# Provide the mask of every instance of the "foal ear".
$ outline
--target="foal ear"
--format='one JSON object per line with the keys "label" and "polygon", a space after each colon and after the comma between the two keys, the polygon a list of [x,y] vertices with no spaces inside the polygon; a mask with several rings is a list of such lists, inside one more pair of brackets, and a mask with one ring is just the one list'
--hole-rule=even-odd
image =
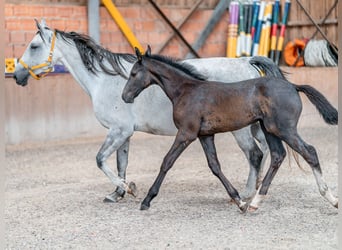
{"label": "foal ear", "polygon": [[138,61],[141,62],[142,60],[142,55],[140,51],[136,46],[135,49],[135,50]]}
{"label": "foal ear", "polygon": [[150,45],[147,45],[147,49],[145,53],[146,56],[151,56],[151,49]]}

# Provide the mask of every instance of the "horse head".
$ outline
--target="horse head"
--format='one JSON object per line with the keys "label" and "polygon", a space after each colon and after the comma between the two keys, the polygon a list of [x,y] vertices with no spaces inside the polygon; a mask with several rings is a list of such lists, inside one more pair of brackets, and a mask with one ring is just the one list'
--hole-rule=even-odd
{"label": "horse head", "polygon": [[37,20],[35,20],[38,30],[36,34],[32,40],[27,47],[22,57],[19,59],[13,76],[17,84],[23,86],[27,85],[27,82],[30,75],[34,78],[38,80],[45,75],[53,70],[54,60],[55,62],[54,49],[55,45],[56,35],[46,24],[43,19],[40,24]]}
{"label": "horse head", "polygon": [[122,95],[122,99],[127,103],[133,103],[135,98],[140,94],[140,92],[152,84],[153,80],[152,74],[150,73],[148,68],[146,64],[145,63],[145,58],[150,56],[151,54],[151,49],[149,45],[144,56],[138,49],[139,48],[135,48],[136,55],[138,60],[137,61],[134,65],[132,69],[128,80],[123,91]]}

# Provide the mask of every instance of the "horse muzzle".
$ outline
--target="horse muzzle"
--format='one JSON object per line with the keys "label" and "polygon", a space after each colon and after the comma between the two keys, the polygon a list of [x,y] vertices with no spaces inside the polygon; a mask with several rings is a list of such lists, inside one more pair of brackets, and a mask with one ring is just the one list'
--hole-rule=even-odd
{"label": "horse muzzle", "polygon": [[25,86],[28,84],[29,73],[27,72],[28,73],[24,75],[22,74],[18,74],[16,71],[13,76],[13,77],[17,84],[24,87]]}

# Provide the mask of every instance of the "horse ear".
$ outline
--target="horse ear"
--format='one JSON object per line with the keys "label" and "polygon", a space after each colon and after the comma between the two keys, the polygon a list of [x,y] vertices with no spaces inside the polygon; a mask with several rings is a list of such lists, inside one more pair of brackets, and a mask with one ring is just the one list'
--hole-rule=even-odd
{"label": "horse ear", "polygon": [[151,56],[151,49],[150,45],[147,45],[147,49],[145,55],[147,56]]}
{"label": "horse ear", "polygon": [[137,47],[135,47],[135,50],[138,61],[142,62],[140,61],[142,61],[142,54],[141,53]]}
{"label": "horse ear", "polygon": [[41,31],[42,29],[41,25],[40,24],[37,19],[34,19],[36,24],[37,29]]}

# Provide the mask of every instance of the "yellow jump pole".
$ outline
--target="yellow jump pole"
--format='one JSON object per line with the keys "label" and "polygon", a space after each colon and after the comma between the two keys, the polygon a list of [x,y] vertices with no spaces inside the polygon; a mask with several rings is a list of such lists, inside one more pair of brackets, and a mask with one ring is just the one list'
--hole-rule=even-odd
{"label": "yellow jump pole", "polygon": [[130,44],[133,48],[133,50],[136,46],[142,53],[144,50],[139,42],[129,27],[120,13],[113,3],[112,0],[102,0],[103,3],[106,8],[121,30]]}

